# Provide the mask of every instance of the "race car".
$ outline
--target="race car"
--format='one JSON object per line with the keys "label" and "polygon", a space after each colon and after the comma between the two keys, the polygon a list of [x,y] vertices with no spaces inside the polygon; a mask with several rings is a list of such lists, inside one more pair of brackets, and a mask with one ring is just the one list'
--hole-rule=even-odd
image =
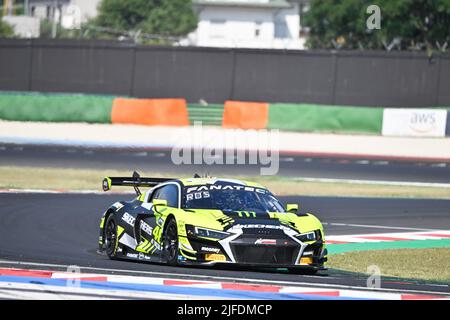
{"label": "race car", "polygon": [[[103,190],[108,191],[113,186],[133,186],[138,196],[130,201],[123,201],[112,204],[104,213],[100,221],[99,250],[112,259],[128,259],[169,264],[173,266],[190,264],[205,265],[228,264],[257,267],[286,268],[293,272],[301,270],[308,273],[315,273],[319,270],[324,270],[327,257],[323,227],[320,221],[312,214],[299,212],[297,204],[288,204],[285,209],[282,204],[270,191],[260,184],[238,180],[194,176],[194,178],[178,179],[141,177],[135,172],[132,177],[108,177],[103,180]],[[148,191],[141,193],[139,187],[149,187]]]}

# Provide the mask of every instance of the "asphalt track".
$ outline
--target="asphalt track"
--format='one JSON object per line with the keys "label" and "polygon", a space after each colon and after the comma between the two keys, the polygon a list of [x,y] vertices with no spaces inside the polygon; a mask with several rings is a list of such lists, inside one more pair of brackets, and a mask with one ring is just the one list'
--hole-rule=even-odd
{"label": "asphalt track", "polygon": [[[181,173],[186,175],[186,172],[215,175],[259,175],[261,166],[257,165],[205,165],[193,165],[185,164],[176,166],[172,163],[170,150],[164,149],[159,150],[151,149],[140,150],[136,149],[101,149],[49,146],[17,145],[0,144],[0,166],[10,165],[44,167],[61,168],[82,168],[132,170],[151,172],[171,173],[175,176]],[[280,159],[279,175],[290,177],[372,180],[411,182],[450,183],[450,163],[442,163],[406,161],[344,157],[329,158],[325,157],[302,155],[291,155],[281,154]]]}
{"label": "asphalt track", "polygon": [[[149,272],[182,277],[224,277],[240,281],[265,280],[272,283],[304,283],[318,285],[323,284],[328,285],[366,287],[366,277],[330,269],[327,274],[313,276],[290,274],[282,270],[256,270],[228,268],[182,267],[171,267],[164,265],[139,263],[124,261],[113,261],[97,253],[98,228],[99,218],[106,207],[117,200],[131,198],[131,195],[68,194],[0,193],[0,260],[22,261],[46,264],[73,265],[81,266],[82,271],[89,272],[89,268],[106,268],[108,272],[117,273],[144,274]],[[403,227],[407,231],[412,228],[425,229],[450,229],[450,200],[425,200],[357,198],[309,197],[282,197],[283,202],[301,203],[302,210],[314,212],[323,221],[327,234],[349,234],[379,232],[400,232]],[[450,293],[449,286],[416,281],[382,278],[382,287],[386,289],[405,290],[416,290],[421,292]],[[396,227],[401,229],[388,230]]]}

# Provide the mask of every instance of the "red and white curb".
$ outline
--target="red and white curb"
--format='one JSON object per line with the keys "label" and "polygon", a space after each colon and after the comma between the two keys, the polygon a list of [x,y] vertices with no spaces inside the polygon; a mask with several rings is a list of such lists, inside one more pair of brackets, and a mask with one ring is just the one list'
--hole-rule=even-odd
{"label": "red and white curb", "polygon": [[[169,278],[101,274],[91,273],[77,273],[42,270],[36,270],[9,268],[0,268],[0,297],[5,297],[6,288],[17,288],[21,290],[21,295],[17,296],[12,295],[8,298],[38,298],[47,297],[39,294],[34,295],[33,292],[39,291],[48,296],[52,289],[59,294],[49,298],[63,299],[68,298],[75,293],[80,298],[123,298],[127,299],[140,298],[175,299],[221,299],[217,296],[177,294],[164,292],[143,292],[136,290],[121,289],[119,285],[153,285],[165,287],[212,289],[216,292],[221,290],[224,294],[223,299],[236,299],[232,292],[255,292],[273,294],[280,294],[282,299],[282,294],[310,296],[310,298],[372,299],[395,300],[432,300],[450,299],[450,293],[448,296],[429,294],[420,294],[412,292],[401,293],[395,292],[378,291],[375,289],[361,288],[361,290],[328,288],[307,286],[292,286],[250,283],[237,283],[233,282],[192,280]],[[46,282],[33,281],[33,283],[26,283],[18,281],[12,281],[11,277],[15,279],[25,278],[42,279],[55,279],[64,280],[68,283],[73,283],[77,281],[117,284],[114,290],[107,290],[83,288],[70,285],[58,287],[43,284]]]}
{"label": "red and white curb", "polygon": [[397,233],[380,233],[368,234],[346,235],[326,236],[326,244],[337,244],[360,243],[366,243],[387,242],[404,241],[425,240],[429,240],[450,239],[450,230],[435,230],[431,231],[405,232]]}

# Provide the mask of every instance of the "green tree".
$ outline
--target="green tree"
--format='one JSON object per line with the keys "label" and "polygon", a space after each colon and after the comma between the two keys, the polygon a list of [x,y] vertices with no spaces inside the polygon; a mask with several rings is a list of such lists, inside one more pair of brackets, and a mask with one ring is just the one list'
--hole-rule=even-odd
{"label": "green tree", "polygon": [[2,20],[2,16],[0,14],[0,38],[9,38],[14,36],[14,31],[13,29],[9,24]]}
{"label": "green tree", "polygon": [[125,1],[121,0],[102,0],[98,8],[99,14],[94,20],[90,22],[91,26],[123,31],[141,31],[142,33],[175,36],[180,36],[185,35],[194,30],[197,25],[197,18],[192,8],[192,4],[191,0],[129,0]]}
{"label": "green tree", "polygon": [[[422,50],[442,47],[446,41],[450,47],[450,0],[322,0],[311,0],[309,11],[305,13],[305,23],[310,29],[310,37],[307,44],[311,48],[327,49],[332,48],[355,49],[361,48],[368,49],[384,49],[390,44],[396,43],[397,47],[404,50]],[[369,16],[366,12],[368,5],[377,4],[381,10],[381,29],[367,30],[366,21]]]}

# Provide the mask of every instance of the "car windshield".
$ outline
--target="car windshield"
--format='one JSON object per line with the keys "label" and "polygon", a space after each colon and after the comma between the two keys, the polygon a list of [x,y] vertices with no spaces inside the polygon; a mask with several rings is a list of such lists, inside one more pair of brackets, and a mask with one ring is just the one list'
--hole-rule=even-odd
{"label": "car windshield", "polygon": [[266,212],[285,212],[282,204],[268,190],[260,188],[248,187],[236,184],[209,184],[211,185],[190,186],[184,188],[184,209],[216,209],[226,211],[243,211]]}

